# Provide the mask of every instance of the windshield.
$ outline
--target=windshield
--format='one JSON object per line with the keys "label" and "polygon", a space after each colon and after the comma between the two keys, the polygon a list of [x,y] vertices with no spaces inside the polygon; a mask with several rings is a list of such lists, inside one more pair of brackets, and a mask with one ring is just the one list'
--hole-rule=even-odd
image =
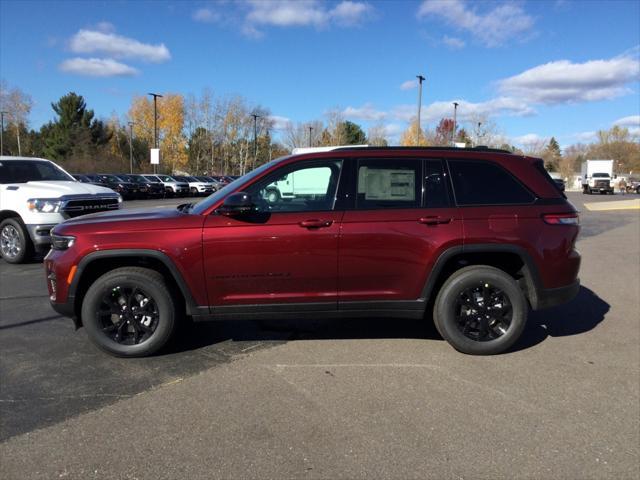
{"label": "windshield", "polygon": [[232,191],[242,184],[247,182],[261,175],[265,171],[288,157],[280,157],[257,168],[232,182],[195,204],[192,210],[192,213],[197,214],[201,214],[209,208],[227,195],[227,193]]}
{"label": "windshield", "polygon": [[144,178],[133,175],[131,176],[127,176],[126,179],[134,183],[147,183],[147,179],[146,181]]}
{"label": "windshield", "polygon": [[160,180],[157,176],[149,175],[144,175],[143,177],[148,180],[152,181],[153,182],[160,182]]}
{"label": "windshield", "polygon": [[158,179],[159,178],[164,182],[174,182],[177,181],[173,178],[169,176],[165,175],[158,175]]}
{"label": "windshield", "polygon": [[595,178],[608,178],[611,176],[607,173],[594,173],[592,176]]}
{"label": "windshield", "polygon": [[0,184],[11,183],[26,183],[32,181],[70,181],[75,182],[76,180],[70,175],[53,163],[46,160],[11,160],[7,161],[0,161]]}
{"label": "windshield", "polygon": [[97,176],[100,181],[111,183],[121,183],[122,181],[114,175],[108,175],[102,174]]}

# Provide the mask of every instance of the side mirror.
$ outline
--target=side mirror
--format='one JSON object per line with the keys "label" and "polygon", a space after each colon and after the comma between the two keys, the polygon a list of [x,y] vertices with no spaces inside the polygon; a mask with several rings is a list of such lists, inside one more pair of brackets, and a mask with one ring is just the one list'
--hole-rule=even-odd
{"label": "side mirror", "polygon": [[256,206],[253,202],[250,195],[244,192],[238,192],[228,196],[223,203],[221,207],[216,210],[219,215],[230,216],[237,216],[247,214],[256,211]]}

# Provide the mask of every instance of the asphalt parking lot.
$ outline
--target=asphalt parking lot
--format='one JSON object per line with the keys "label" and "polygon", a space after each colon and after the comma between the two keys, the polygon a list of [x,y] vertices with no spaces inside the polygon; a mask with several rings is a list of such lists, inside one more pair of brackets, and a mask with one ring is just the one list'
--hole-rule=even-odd
{"label": "asphalt parking lot", "polygon": [[[510,353],[493,357],[473,357],[454,352],[428,322],[369,319],[302,322],[222,322],[187,326],[169,353],[152,358],[122,360],[101,353],[88,342],[85,332],[50,310],[41,261],[15,267],[0,260],[0,467],[2,478],[168,478],[597,478],[640,478],[640,210],[589,212],[583,202],[609,202],[638,196],[587,196],[569,192],[569,198],[582,212],[582,230],[578,244],[583,257],[580,294],[571,304],[531,314],[525,335]],[[152,205],[176,205],[186,200],[163,200]],[[151,206],[150,202],[127,202],[126,207]]]}

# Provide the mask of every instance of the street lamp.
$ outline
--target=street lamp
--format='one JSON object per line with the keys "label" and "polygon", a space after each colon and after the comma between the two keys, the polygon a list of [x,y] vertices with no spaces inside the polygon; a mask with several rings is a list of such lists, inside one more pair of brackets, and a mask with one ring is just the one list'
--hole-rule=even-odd
{"label": "street lamp", "polygon": [[417,117],[417,125],[418,129],[417,136],[417,146],[420,142],[421,132],[421,114],[422,92],[422,84],[425,79],[425,77],[421,75],[416,76],[419,82],[418,104]]}
{"label": "street lamp", "polygon": [[[159,94],[155,93],[148,93],[148,95],[153,96],[154,102],[154,148],[158,149],[158,139],[157,118],[157,97],[162,98],[163,96]],[[156,174],[157,172],[157,167],[155,163],[153,166],[153,173]]]}
{"label": "street lamp", "polygon": [[2,155],[4,150],[3,149],[3,142],[4,122],[4,115],[10,113],[6,111],[0,111],[0,155]]}
{"label": "street lamp", "polygon": [[313,127],[311,126],[308,127],[309,131],[309,147],[313,146],[312,145],[312,133]]}
{"label": "street lamp", "polygon": [[129,128],[129,136],[130,156],[130,173],[133,174],[133,149],[132,144],[133,128],[134,122],[129,121],[131,122],[128,122]]}
{"label": "street lamp", "polygon": [[457,102],[453,102],[454,108],[454,123],[452,132],[451,137],[451,142],[453,146],[455,139],[455,133],[457,129],[457,108],[459,104]]}
{"label": "street lamp", "polygon": [[253,168],[255,168],[257,161],[257,119],[262,117],[261,116],[254,113],[255,114],[251,114],[254,120],[254,155]]}

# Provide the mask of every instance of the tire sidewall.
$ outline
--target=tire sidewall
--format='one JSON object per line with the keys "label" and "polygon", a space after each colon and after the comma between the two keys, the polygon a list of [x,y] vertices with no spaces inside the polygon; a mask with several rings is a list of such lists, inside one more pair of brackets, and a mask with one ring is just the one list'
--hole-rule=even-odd
{"label": "tire sidewall", "polygon": [[[434,315],[434,321],[439,332],[456,350],[469,354],[484,355],[489,355],[502,353],[511,347],[520,337],[525,327],[528,311],[528,306],[525,298],[520,288],[512,277],[500,270],[490,267],[466,267],[453,275],[442,287],[435,302]],[[465,336],[458,328],[456,324],[455,313],[456,300],[461,291],[478,285],[483,282],[487,282],[503,291],[507,296],[512,306],[512,317],[510,326],[505,334],[496,339],[483,342],[473,340]]]}
{"label": "tire sidewall", "polygon": [[[133,272],[112,272],[104,275],[94,282],[85,295],[82,306],[82,321],[92,342],[102,349],[117,356],[128,357],[139,357],[153,354],[165,345],[173,332],[176,314],[174,304],[168,291],[162,283],[158,284],[158,280],[141,273]],[[144,292],[152,297],[155,302],[159,312],[159,323],[151,337],[139,345],[122,345],[110,339],[103,333],[96,312],[104,296],[117,285],[141,288]]]}
{"label": "tire sidewall", "polygon": [[19,239],[21,244],[21,251],[16,257],[7,257],[0,253],[0,255],[7,263],[18,264],[25,262],[30,257],[30,240],[23,224],[19,219],[13,218],[7,218],[0,223],[0,234],[6,225],[11,225],[17,230]]}

